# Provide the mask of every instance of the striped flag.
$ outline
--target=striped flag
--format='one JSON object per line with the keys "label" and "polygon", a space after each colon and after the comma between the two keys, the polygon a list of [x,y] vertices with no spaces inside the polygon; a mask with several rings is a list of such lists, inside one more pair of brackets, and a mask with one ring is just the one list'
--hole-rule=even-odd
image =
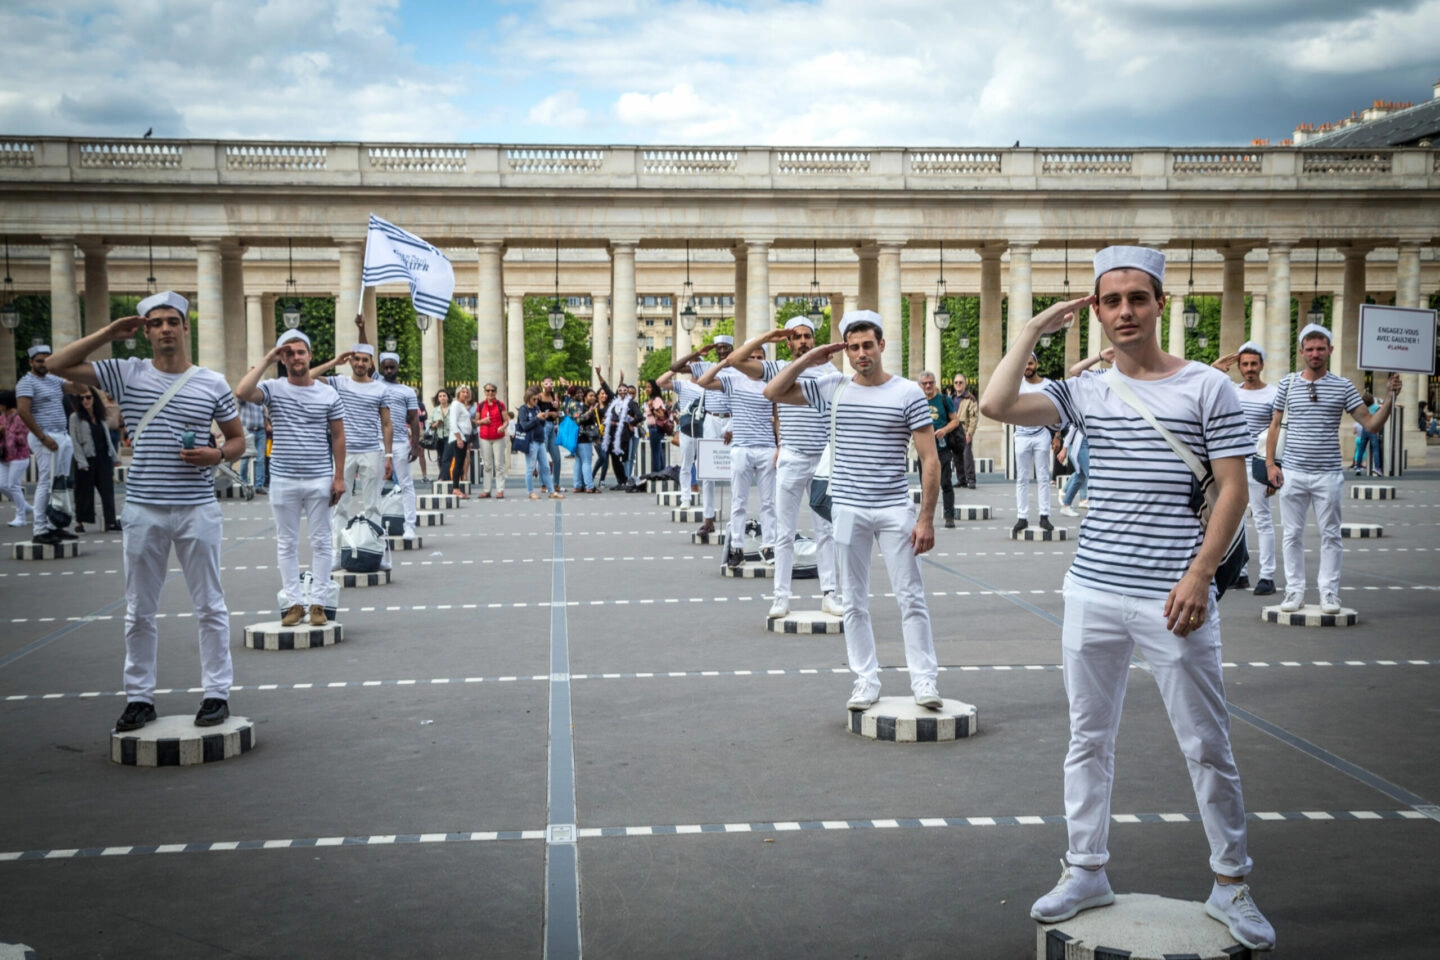
{"label": "striped flag", "polygon": [[438,248],[418,237],[372,214],[369,220],[362,281],[365,287],[402,280],[409,284],[415,309],[419,313],[442,318],[447,314],[454,290],[455,282],[452,264]]}

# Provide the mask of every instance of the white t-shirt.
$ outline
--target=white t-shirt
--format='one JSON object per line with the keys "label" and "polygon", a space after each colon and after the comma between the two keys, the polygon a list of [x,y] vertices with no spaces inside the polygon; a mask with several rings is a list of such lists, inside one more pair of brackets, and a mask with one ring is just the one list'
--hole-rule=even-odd
{"label": "white t-shirt", "polygon": [[773,419],[774,403],[763,396],[763,384],[733,369],[726,369],[717,379],[723,395],[728,398],[733,416],[728,428],[732,435],[732,442],[736,447],[755,448],[774,448],[776,444]]}
{"label": "white t-shirt", "polygon": [[31,415],[44,433],[54,436],[64,435],[67,431],[67,420],[63,404],[63,380],[52,373],[39,378],[33,372],[28,372],[17,381],[16,392],[17,397],[31,397]]}
{"label": "white t-shirt", "polygon": [[[306,479],[331,476],[333,472],[328,426],[332,420],[344,420],[344,408],[337,391],[323,381],[314,381],[309,387],[298,387],[285,378],[261,380],[258,387],[269,410],[272,429],[270,472],[273,476],[290,479]],[[348,451],[349,438],[347,430],[346,442]]]}
{"label": "white t-shirt", "polygon": [[447,429],[446,438],[447,442],[454,442],[457,432],[462,440],[468,441],[474,432],[474,426],[470,411],[464,403],[457,399],[452,401],[447,411]]}
{"label": "white t-shirt", "polygon": [[1243,384],[1235,384],[1236,396],[1240,403],[1245,422],[1253,440],[1258,442],[1259,436],[1268,430],[1274,411],[1274,399],[1277,391],[1275,385],[1267,384],[1258,389],[1245,389]]}
{"label": "white t-shirt", "polygon": [[[193,466],[180,459],[183,432],[194,431],[197,446],[209,445],[211,422],[223,423],[236,419],[239,414],[233,393],[221,374],[201,367],[155,416],[136,440],[125,491],[127,501],[159,506],[208,504],[216,500],[212,467]],[[127,423],[136,427],[155,402],[182,374],[171,374],[156,370],[151,359],[132,358],[99,360],[92,363],[100,387],[118,403]]]}
{"label": "white t-shirt", "polygon": [[383,445],[383,438],[380,411],[386,404],[387,385],[380,381],[358,382],[348,377],[329,376],[323,379],[338,392],[344,409],[344,417],[347,454],[380,451]]}
{"label": "white t-shirt", "polygon": [[[914,382],[896,375],[879,386],[866,386],[850,381],[839,398],[836,416],[836,448],[829,490],[834,503],[859,508],[883,508],[909,505],[911,501],[906,475],[908,446],[913,432],[931,425],[930,409],[921,388]],[[845,375],[837,371],[826,375],[797,381],[808,403],[829,421],[831,399]]]}
{"label": "white t-shirt", "polygon": [[[1286,427],[1286,438],[1282,459],[1283,469],[1309,473],[1328,473],[1341,471],[1343,467],[1339,445],[1339,425],[1344,414],[1364,405],[1363,399],[1352,382],[1329,371],[1317,381],[1308,381],[1299,373],[1287,375],[1277,387],[1273,405],[1275,410],[1287,410],[1283,417]],[[1294,399],[1287,402],[1291,389],[1295,391]]]}
{"label": "white t-shirt", "polygon": [[[1155,429],[1110,389],[1102,372],[1088,371],[1078,377],[1046,384],[1045,393],[1055,405],[1062,426],[1081,424],[1088,440],[1090,509],[1082,522],[1077,553],[1069,574],[1094,589],[1131,596],[1164,598],[1186,572],[1203,542],[1203,533],[1189,501],[1194,475]],[[1202,460],[1248,455],[1254,446],[1229,377],[1207,365],[1193,362],[1164,380],[1123,379],[1159,421]]]}
{"label": "white t-shirt", "polygon": [[[780,444],[784,448],[809,455],[822,454],[828,442],[829,420],[813,407],[788,404],[778,404],[781,431]],[[818,366],[806,368],[800,375],[801,380],[834,374],[840,372],[829,362]],[[762,364],[762,381],[769,382],[790,362],[765,360]]]}

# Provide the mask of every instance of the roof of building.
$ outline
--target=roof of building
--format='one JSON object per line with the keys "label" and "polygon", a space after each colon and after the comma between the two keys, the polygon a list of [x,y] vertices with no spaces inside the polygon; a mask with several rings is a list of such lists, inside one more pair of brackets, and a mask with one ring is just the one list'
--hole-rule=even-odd
{"label": "roof of building", "polygon": [[1301,146],[1305,149],[1316,148],[1393,147],[1418,145],[1422,140],[1434,140],[1440,136],[1440,98],[1436,98],[1373,120],[1347,124],[1343,127],[1308,138]]}

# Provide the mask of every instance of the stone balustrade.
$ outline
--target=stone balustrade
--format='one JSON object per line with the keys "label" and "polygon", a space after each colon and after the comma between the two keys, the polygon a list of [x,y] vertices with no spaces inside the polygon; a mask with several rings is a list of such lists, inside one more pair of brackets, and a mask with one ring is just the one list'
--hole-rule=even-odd
{"label": "stone balustrade", "polygon": [[100,183],[138,181],[181,184],[270,185],[282,183],[347,186],[460,186],[494,188],[658,189],[1022,190],[1229,191],[1324,188],[1433,189],[1440,187],[1440,150],[1419,148],[1344,150],[1289,148],[998,149],[878,148],[852,150],[749,147],[544,146],[467,144],[379,144],[303,142],[28,138],[0,138],[0,181]]}

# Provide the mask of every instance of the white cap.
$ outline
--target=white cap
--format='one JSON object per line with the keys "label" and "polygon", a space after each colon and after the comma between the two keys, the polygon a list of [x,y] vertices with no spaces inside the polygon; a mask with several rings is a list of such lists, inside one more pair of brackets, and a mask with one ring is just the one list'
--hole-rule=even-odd
{"label": "white cap", "polygon": [[372,344],[354,344],[349,352],[363,354],[373,357],[375,356],[375,350]]}
{"label": "white cap", "polygon": [[713,341],[716,344],[724,344],[733,346],[734,342],[733,337],[728,335],[717,335]]}
{"label": "white cap", "polygon": [[851,326],[860,323],[868,323],[879,329],[882,339],[885,333],[881,316],[873,310],[862,310],[847,311],[842,317],[839,328],[840,335],[843,340]]}
{"label": "white cap", "polygon": [[1301,346],[1310,334],[1318,334],[1322,335],[1333,344],[1333,338],[1330,331],[1322,325],[1313,323],[1309,323],[1299,331],[1298,342]]}
{"label": "white cap", "polygon": [[400,362],[400,358],[398,354],[393,352],[383,352],[379,354],[378,360],[381,364],[387,360],[394,360],[397,364]]}
{"label": "white cap", "polygon": [[164,291],[141,300],[137,307],[137,314],[143,317],[147,316],[150,311],[159,307],[171,307],[178,311],[182,317],[188,318],[188,301],[180,295],[172,291]]}
{"label": "white cap", "polygon": [[1145,272],[1163,283],[1166,263],[1164,252],[1152,248],[1135,246],[1110,246],[1097,252],[1093,260],[1095,280],[1104,274],[1117,269],[1137,269]]}
{"label": "white cap", "polygon": [[799,315],[786,322],[784,329],[791,330],[803,326],[809,328],[812,332],[816,329],[814,323],[806,315]]}
{"label": "white cap", "polygon": [[308,349],[311,347],[311,342],[309,337],[298,329],[291,329],[282,334],[278,339],[276,345],[278,347],[288,342],[298,340],[304,342]]}
{"label": "white cap", "polygon": [[1264,364],[1266,357],[1265,350],[1257,343],[1252,340],[1248,340],[1240,346],[1237,353],[1253,353],[1258,355]]}
{"label": "white cap", "polygon": [[28,357],[32,358],[41,353],[48,355],[53,352],[49,345],[42,344],[38,344],[30,347],[27,352]]}

